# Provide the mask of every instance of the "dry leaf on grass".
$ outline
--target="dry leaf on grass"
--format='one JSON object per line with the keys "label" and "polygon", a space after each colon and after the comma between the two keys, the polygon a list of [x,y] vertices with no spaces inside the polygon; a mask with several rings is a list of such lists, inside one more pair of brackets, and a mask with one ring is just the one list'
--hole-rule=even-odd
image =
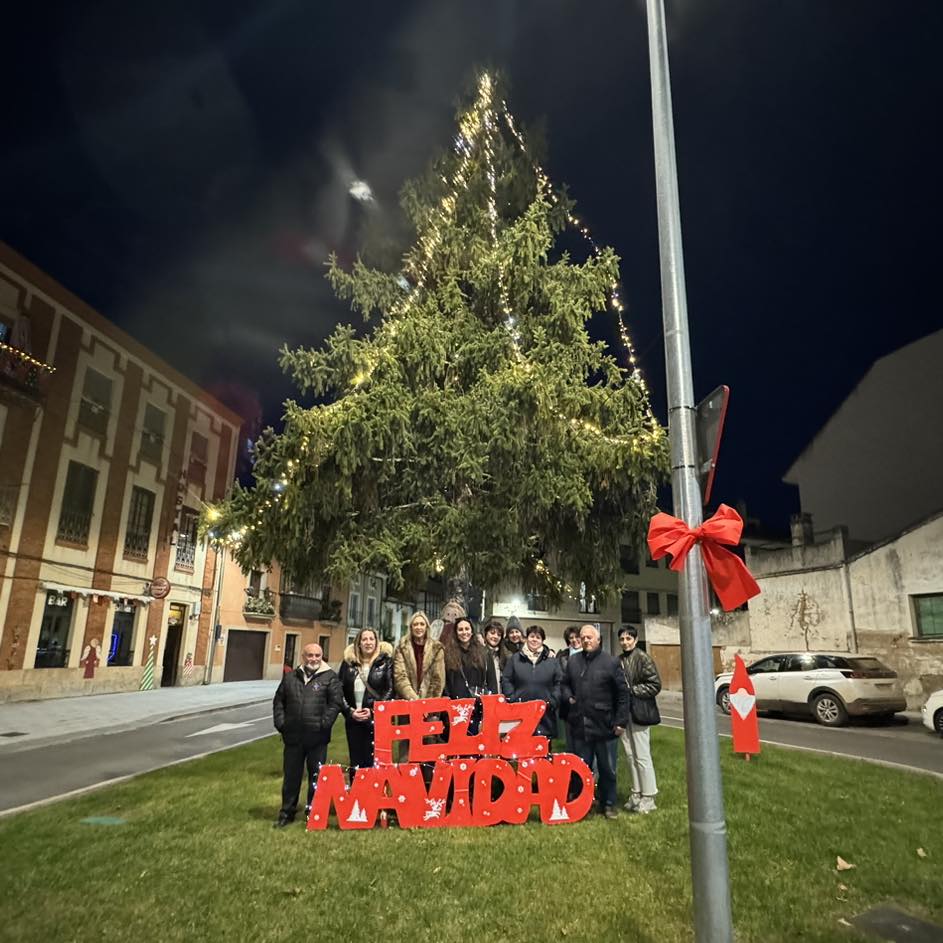
{"label": "dry leaf on grass", "polygon": [[843,918],[839,918],[838,923],[843,926],[850,927],[852,927],[852,924],[850,922]]}
{"label": "dry leaf on grass", "polygon": [[836,862],[836,870],[840,872],[855,869],[856,865],[848,862],[841,857],[842,856],[837,856]]}
{"label": "dry leaf on grass", "polygon": [[922,847],[918,847],[916,851],[917,856],[920,858],[927,858],[927,853]]}

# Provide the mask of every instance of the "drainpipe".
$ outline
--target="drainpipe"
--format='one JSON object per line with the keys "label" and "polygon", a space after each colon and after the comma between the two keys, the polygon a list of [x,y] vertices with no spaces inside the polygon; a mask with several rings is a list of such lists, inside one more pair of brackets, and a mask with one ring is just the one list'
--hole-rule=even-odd
{"label": "drainpipe", "polygon": [[842,567],[844,583],[847,600],[849,622],[850,628],[851,645],[853,653],[858,653],[859,649],[853,600],[849,566],[847,561],[843,561]]}

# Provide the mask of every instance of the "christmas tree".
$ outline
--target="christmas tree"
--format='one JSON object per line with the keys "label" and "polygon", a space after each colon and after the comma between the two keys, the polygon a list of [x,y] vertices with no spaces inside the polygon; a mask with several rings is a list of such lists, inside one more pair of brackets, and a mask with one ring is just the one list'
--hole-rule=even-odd
{"label": "christmas tree", "polygon": [[281,363],[301,392],[317,398],[314,407],[287,402],[282,433],[267,430],[256,445],[253,487],[237,486],[228,501],[206,513],[206,526],[233,539],[236,559],[247,569],[278,560],[289,575],[342,581],[363,570],[385,572],[393,588],[416,586],[435,571],[488,588],[511,584],[557,601],[583,583],[587,592],[602,596],[619,585],[619,543],[638,546],[667,468],[667,435],[652,416],[645,386],[630,349],[624,367],[586,329],[591,316],[618,302],[618,261],[612,250],[595,246],[580,263],[558,247],[566,229],[589,233],[531,155],[490,74],[480,75],[473,103],[460,113],[453,146],[422,179],[405,185],[401,203],[416,233],[399,272],[384,272],[358,261],[346,272],[332,258],[328,275],[336,293],[366,318],[366,331],[340,325],[320,349],[282,350]]}

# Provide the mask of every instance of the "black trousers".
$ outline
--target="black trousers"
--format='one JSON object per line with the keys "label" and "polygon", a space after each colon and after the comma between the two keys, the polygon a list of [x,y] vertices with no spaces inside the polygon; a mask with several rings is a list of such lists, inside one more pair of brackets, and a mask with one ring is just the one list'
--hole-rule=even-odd
{"label": "black trousers", "polygon": [[326,760],[328,742],[303,743],[284,743],[283,752],[283,777],[281,813],[291,816],[296,814],[304,771],[307,765],[308,785],[306,806],[311,806],[316,780],[321,766]]}
{"label": "black trousers", "polygon": [[349,752],[349,764],[352,769],[372,767],[374,762],[374,727],[372,722],[347,721],[345,726]]}

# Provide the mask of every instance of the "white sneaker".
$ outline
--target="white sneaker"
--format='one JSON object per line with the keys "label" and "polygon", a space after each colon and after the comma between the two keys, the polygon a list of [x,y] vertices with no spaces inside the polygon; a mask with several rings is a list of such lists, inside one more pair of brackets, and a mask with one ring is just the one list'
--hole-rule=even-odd
{"label": "white sneaker", "polygon": [[641,794],[633,793],[628,801],[625,803],[624,808],[626,812],[635,812],[639,811],[639,805],[641,801]]}
{"label": "white sneaker", "polygon": [[646,814],[656,811],[657,807],[653,796],[642,796],[636,809],[637,813]]}

